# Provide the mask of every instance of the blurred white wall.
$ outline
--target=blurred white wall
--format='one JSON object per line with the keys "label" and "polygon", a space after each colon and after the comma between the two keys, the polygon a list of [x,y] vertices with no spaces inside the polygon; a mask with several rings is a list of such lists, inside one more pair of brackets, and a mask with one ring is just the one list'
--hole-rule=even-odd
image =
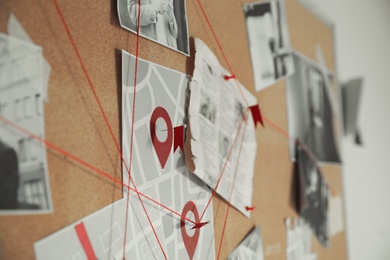
{"label": "blurred white wall", "polygon": [[349,258],[353,260],[381,260],[390,259],[390,1],[386,0],[359,1],[347,0],[309,0],[316,6],[320,8],[335,25],[337,64],[339,80],[343,82],[357,76],[363,76],[364,82],[362,97],[358,120],[363,137],[364,147],[358,147],[349,139],[343,141],[344,179],[349,254]]}

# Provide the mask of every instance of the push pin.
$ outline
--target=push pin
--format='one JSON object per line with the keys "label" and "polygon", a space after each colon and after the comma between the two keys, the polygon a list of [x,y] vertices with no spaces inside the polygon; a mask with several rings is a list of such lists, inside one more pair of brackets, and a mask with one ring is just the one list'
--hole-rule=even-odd
{"label": "push pin", "polygon": [[199,229],[209,223],[210,222],[199,222],[201,223],[197,223],[190,229]]}
{"label": "push pin", "polygon": [[256,207],[254,206],[251,207],[247,206],[244,208],[248,211],[255,211],[256,209]]}
{"label": "push pin", "polygon": [[226,81],[231,79],[235,78],[235,75],[233,74],[229,76],[225,75],[224,78]]}

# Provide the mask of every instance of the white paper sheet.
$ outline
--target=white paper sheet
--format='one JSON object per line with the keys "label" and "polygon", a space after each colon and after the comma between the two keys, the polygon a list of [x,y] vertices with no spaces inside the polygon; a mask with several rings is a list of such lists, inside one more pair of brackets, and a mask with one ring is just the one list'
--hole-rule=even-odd
{"label": "white paper sheet", "polygon": [[[250,214],[244,207],[252,206],[253,176],[255,159],[257,146],[253,119],[247,107],[256,104],[256,98],[234,79],[225,80],[223,76],[229,76],[228,71],[223,68],[209,48],[199,39],[195,39],[196,54],[195,59],[195,68],[192,80],[190,84],[191,92],[189,112],[190,129],[192,137],[191,142],[191,149],[195,166],[194,173],[213,189],[216,187],[219,177],[223,173],[221,180],[216,190],[224,199],[229,200],[235,173],[237,167],[237,175],[235,181],[233,194],[230,203],[249,218]],[[248,115],[243,123],[243,114]],[[247,102],[240,93],[240,88]],[[240,146],[243,141],[242,148],[240,154]]]}

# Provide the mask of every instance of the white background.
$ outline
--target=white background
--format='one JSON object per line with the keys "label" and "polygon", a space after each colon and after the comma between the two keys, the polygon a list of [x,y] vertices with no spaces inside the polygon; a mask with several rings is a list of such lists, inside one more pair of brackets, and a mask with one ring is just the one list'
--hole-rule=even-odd
{"label": "white background", "polygon": [[361,75],[364,79],[364,84],[358,120],[362,132],[364,147],[358,147],[349,139],[343,140],[344,182],[346,205],[347,229],[349,258],[354,260],[367,259],[390,259],[390,137],[390,5],[390,1],[382,0],[365,1],[361,0],[326,0],[309,0],[316,6],[320,8],[335,25],[336,47],[336,58],[338,75],[341,82]]}

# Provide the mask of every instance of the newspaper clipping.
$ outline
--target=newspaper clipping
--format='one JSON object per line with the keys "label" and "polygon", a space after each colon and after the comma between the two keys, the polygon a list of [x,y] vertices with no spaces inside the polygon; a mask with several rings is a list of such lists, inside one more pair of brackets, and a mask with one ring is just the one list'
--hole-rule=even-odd
{"label": "newspaper clipping", "polygon": [[234,79],[227,80],[223,77],[229,75],[228,71],[223,68],[209,48],[200,39],[195,39],[196,54],[194,75],[190,85],[191,92],[189,112],[189,119],[191,135],[191,149],[195,168],[191,170],[207,184],[239,210],[246,216],[250,216],[249,212],[244,207],[251,206],[252,198],[253,172],[257,146],[256,142],[255,129],[252,117],[247,106],[256,104],[256,98]]}

